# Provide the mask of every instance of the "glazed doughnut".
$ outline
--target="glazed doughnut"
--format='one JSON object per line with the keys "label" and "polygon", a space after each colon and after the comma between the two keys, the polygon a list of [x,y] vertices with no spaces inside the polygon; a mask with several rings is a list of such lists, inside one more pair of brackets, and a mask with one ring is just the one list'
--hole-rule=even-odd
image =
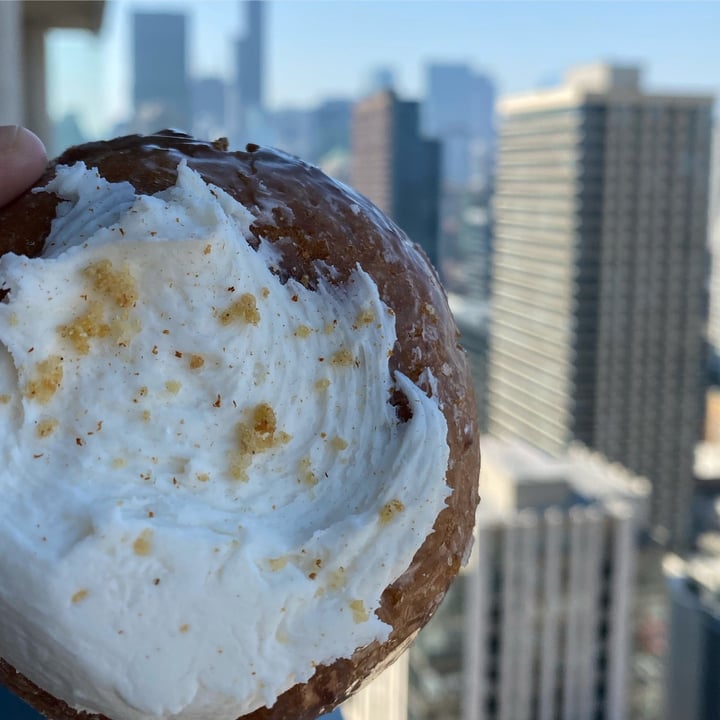
{"label": "glazed doughnut", "polygon": [[336,706],[399,655],[434,612],[469,552],[476,508],[479,465],[478,430],[469,367],[438,278],[421,250],[365,198],[294,157],[252,144],[239,153],[171,131],[75,146],[53,161],[37,186],[0,212],[0,428],[0,547],[0,681],[53,720],[310,720]]}

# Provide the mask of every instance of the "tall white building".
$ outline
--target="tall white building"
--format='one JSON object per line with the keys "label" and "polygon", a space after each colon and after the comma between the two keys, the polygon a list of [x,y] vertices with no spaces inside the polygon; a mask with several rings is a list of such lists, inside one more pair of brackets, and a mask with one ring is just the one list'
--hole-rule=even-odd
{"label": "tall white building", "polygon": [[397,661],[373,680],[363,689],[344,703],[341,709],[343,720],[407,720],[408,714],[408,655],[406,651]]}
{"label": "tall white building", "polygon": [[521,437],[552,453],[576,439],[652,482],[651,523],[655,539],[677,547],[687,544],[694,447],[702,426],[707,302],[707,213],[712,97],[644,92],[638,68],[596,65],[572,70],[561,87],[506,97],[499,102],[500,130],[494,213],[495,230],[488,388],[490,433],[503,437]]}
{"label": "tall white building", "polygon": [[477,539],[467,577],[464,720],[623,720],[626,716],[631,634],[631,618],[637,533],[646,520],[649,482],[578,447],[557,459],[519,440],[483,438],[482,502],[478,514]]}

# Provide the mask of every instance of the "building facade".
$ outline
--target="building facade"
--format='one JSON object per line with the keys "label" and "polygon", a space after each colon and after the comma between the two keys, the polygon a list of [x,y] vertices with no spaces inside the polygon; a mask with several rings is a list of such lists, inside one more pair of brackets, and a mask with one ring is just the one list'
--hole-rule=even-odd
{"label": "building facade", "polygon": [[408,720],[408,655],[405,651],[395,663],[385,670],[365,687],[343,704],[341,708],[342,720]]}
{"label": "building facade", "polygon": [[666,719],[685,718],[689,720],[714,720],[720,716],[720,534],[706,539],[715,547],[688,560],[672,555],[665,558],[664,567],[670,604],[670,620],[666,691]]}
{"label": "building facade", "polygon": [[440,147],[438,141],[423,138],[419,130],[419,103],[400,100],[393,91],[387,90],[372,95],[358,102],[353,108],[351,136],[351,184],[391,217],[408,235],[412,240],[420,245],[436,267],[438,259],[438,230]]}
{"label": "building facade", "polygon": [[712,98],[642,93],[637,69],[598,65],[571,71],[563,88],[505,98],[500,104],[501,124],[494,218],[495,226],[489,378],[489,430],[500,437],[519,436],[552,453],[576,439],[651,480],[653,487],[651,522],[655,537],[662,543],[685,544],[692,486],[693,451],[702,425],[705,352],[708,175]]}
{"label": "building facade", "polygon": [[264,143],[267,139],[265,125],[265,99],[264,23],[265,17],[264,3],[260,0],[245,0],[242,4],[245,13],[245,29],[243,35],[235,42],[235,70],[234,79],[230,92],[229,122],[231,145],[242,146],[248,142]]}
{"label": "building facade", "polygon": [[421,127],[426,136],[440,139],[443,146],[441,175],[443,185],[452,188],[484,187],[492,168],[495,144],[495,124],[494,120],[495,94],[494,84],[488,76],[476,72],[465,64],[433,63],[426,68],[426,93],[421,106]]}
{"label": "building facade", "polygon": [[482,478],[484,502],[479,509],[476,545],[466,579],[464,720],[621,720],[626,717],[630,666],[633,581],[638,530],[645,523],[649,483],[579,447],[557,459],[519,440],[504,441],[485,437]]}
{"label": "building facade", "polygon": [[174,128],[188,132],[192,131],[192,109],[191,94],[186,65],[187,50],[186,15],[177,13],[135,12],[133,16],[133,75],[134,129],[144,132],[151,132],[166,127]]}

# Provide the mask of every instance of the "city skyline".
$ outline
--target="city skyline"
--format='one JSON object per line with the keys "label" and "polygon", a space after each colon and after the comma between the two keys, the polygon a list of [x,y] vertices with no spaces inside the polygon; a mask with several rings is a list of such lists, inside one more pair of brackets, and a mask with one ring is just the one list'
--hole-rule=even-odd
{"label": "city skyline", "polygon": [[[500,95],[555,83],[566,66],[599,59],[643,65],[648,88],[720,94],[720,81],[715,69],[720,63],[720,49],[714,41],[712,29],[720,24],[720,4],[705,3],[593,2],[375,2],[371,0],[338,3],[277,0],[267,3],[267,104],[270,109],[293,106],[310,107],[329,97],[353,98],[362,94],[372,72],[382,66],[394,68],[399,95],[413,100],[424,92],[425,66],[436,61],[462,62],[494,78]],[[188,66],[192,77],[218,76],[229,81],[233,71],[233,42],[245,31],[242,4],[232,1],[116,0],[107,4],[103,29],[97,38],[78,31],[53,31],[48,38],[49,110],[54,121],[74,112],[89,135],[103,135],[129,114],[133,70],[129,61],[132,12],[139,11],[188,12]]]}

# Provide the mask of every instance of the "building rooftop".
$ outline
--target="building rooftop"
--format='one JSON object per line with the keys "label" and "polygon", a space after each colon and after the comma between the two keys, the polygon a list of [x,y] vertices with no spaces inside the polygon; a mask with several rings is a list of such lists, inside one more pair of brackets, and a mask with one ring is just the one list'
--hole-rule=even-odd
{"label": "building rooftop", "polygon": [[480,520],[530,510],[542,511],[554,506],[564,511],[574,507],[600,507],[613,512],[633,512],[644,524],[650,490],[649,480],[632,473],[620,465],[608,462],[605,458],[581,445],[571,445],[565,454],[555,457],[517,438],[501,440],[492,436],[485,436],[481,439],[482,463],[480,490],[483,501],[480,506]]}
{"label": "building rooftop", "polygon": [[687,587],[696,594],[704,607],[709,611],[720,618],[720,533],[708,533],[700,537],[698,544],[698,553],[688,559],[684,559],[674,554],[667,555],[663,561],[663,569],[667,580],[687,583]]}
{"label": "building rooftop", "polygon": [[638,67],[599,62],[593,64],[574,66],[566,72],[563,84],[555,88],[550,88],[509,95],[499,100],[497,109],[501,115],[572,107],[589,101],[609,98],[648,103],[656,103],[682,105],[697,103],[711,105],[714,101],[712,95],[680,93],[648,93],[643,90],[641,69]]}

